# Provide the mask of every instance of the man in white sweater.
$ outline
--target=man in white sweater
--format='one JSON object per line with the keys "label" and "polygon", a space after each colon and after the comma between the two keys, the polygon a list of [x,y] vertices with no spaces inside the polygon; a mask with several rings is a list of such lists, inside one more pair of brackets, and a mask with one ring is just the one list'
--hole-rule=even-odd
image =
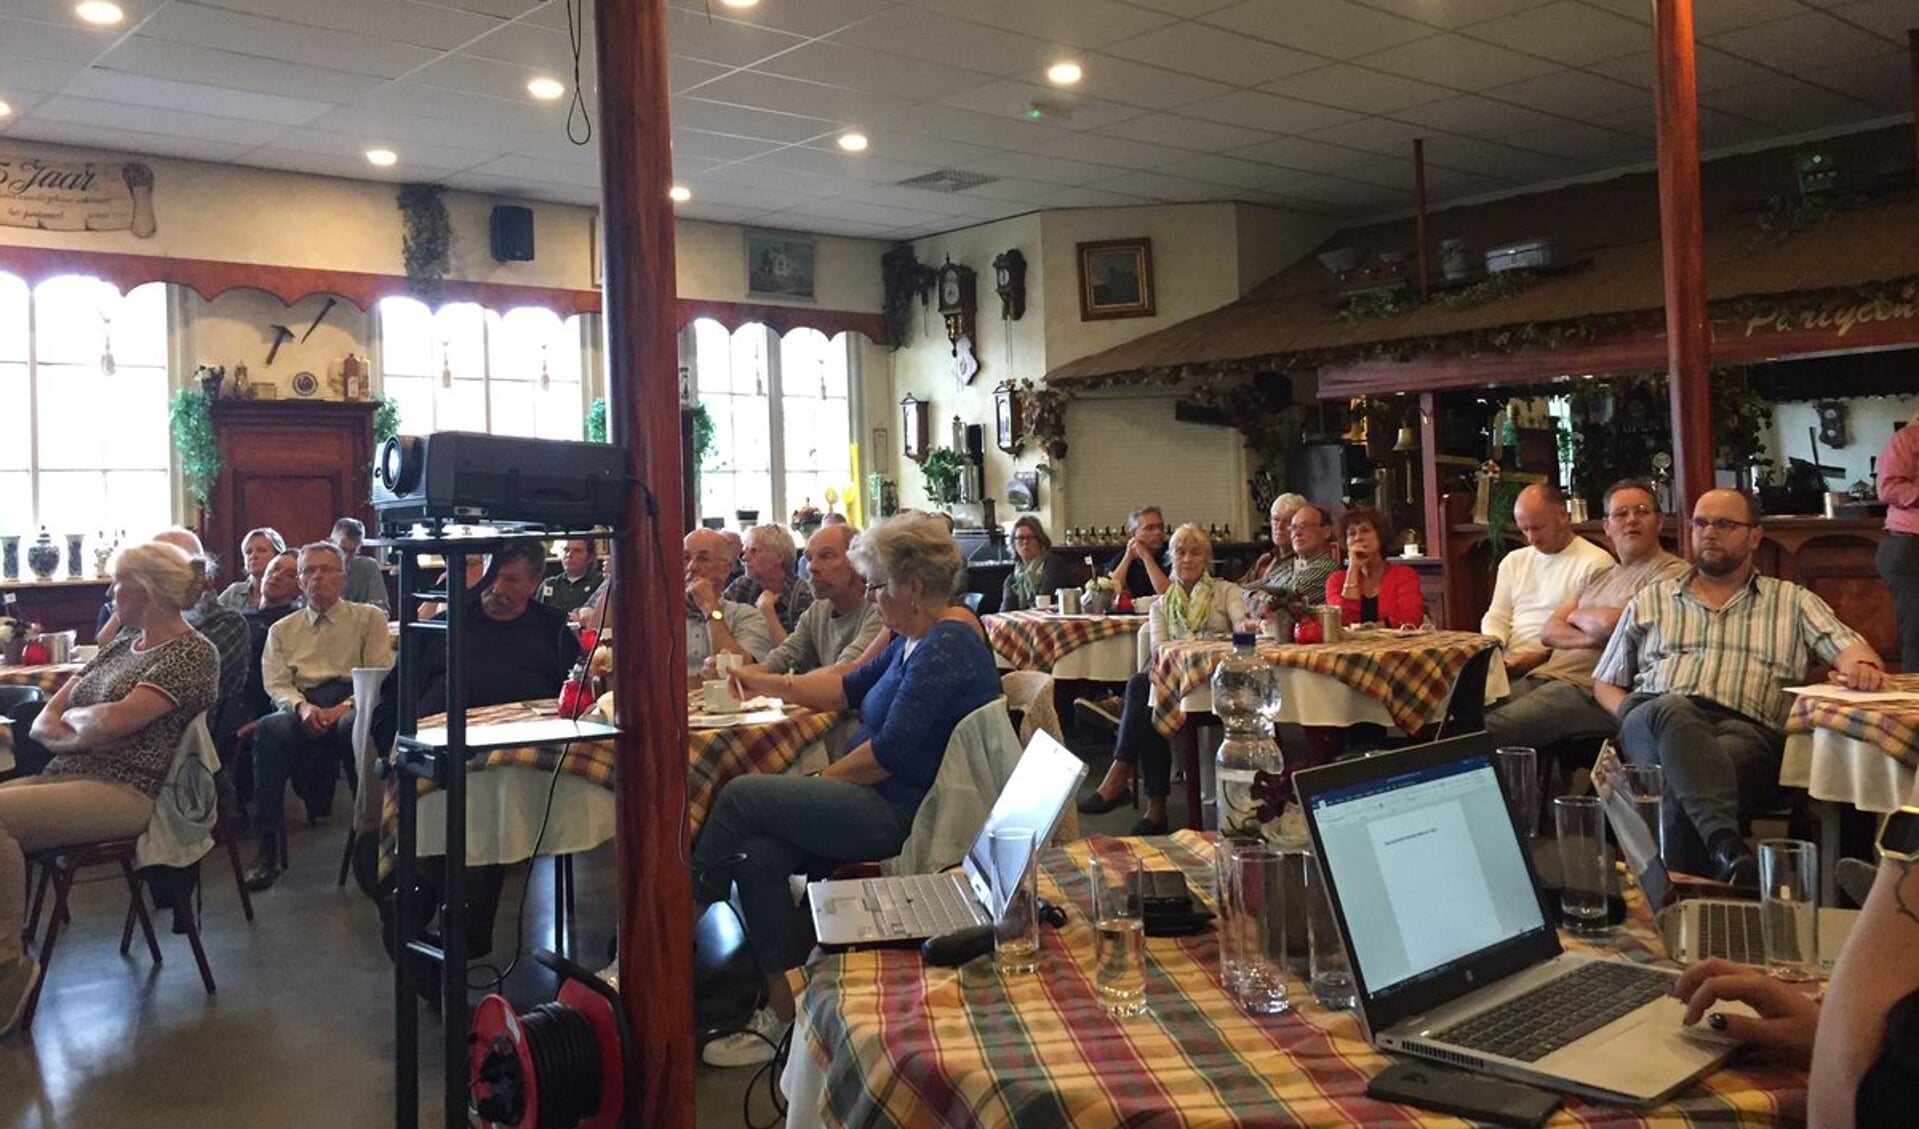
{"label": "man in white sweater", "polygon": [[1481,631],[1502,641],[1509,680],[1519,680],[1552,658],[1552,649],[1541,641],[1541,630],[1555,612],[1574,598],[1588,579],[1614,565],[1610,553],[1573,532],[1563,492],[1549,484],[1533,484],[1521,491],[1514,504],[1514,522],[1528,546],[1507,553],[1500,563],[1491,603],[1482,620]]}

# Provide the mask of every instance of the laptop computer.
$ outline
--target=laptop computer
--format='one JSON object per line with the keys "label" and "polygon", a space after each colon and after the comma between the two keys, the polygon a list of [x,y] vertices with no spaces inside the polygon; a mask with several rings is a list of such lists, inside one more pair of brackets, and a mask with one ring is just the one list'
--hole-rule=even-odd
{"label": "laptop computer", "polygon": [[[1030,827],[1036,830],[1036,845],[1046,844],[1086,773],[1085,762],[1043,731],[1034,734],[972,843],[959,869],[932,874],[902,875],[870,879],[828,880],[808,883],[808,896],[817,939],[821,945],[889,944],[918,941],[959,928],[990,923],[997,917],[991,876],[990,829],[997,827]],[[1030,856],[1020,860],[1021,872],[1033,863]]]}
{"label": "laptop computer", "polygon": [[1295,782],[1353,969],[1360,1016],[1369,1038],[1377,1047],[1614,1103],[1645,1105],[1659,1101],[1728,1058],[1734,1044],[1708,1030],[1682,1028],[1683,1005],[1670,996],[1676,972],[1563,951],[1550,907],[1507,810],[1488,735],[1480,733],[1299,772]]}
{"label": "laptop computer", "polygon": [[[1668,958],[1685,966],[1713,956],[1748,965],[1765,965],[1761,907],[1756,901],[1731,898],[1682,896],[1664,862],[1652,830],[1638,812],[1638,802],[1623,774],[1617,771],[1619,757],[1612,745],[1607,742],[1595,763],[1592,777],[1595,793],[1600,796],[1621,855],[1638,883]],[[1857,920],[1859,911],[1825,906],[1817,914],[1820,961],[1829,969]]]}

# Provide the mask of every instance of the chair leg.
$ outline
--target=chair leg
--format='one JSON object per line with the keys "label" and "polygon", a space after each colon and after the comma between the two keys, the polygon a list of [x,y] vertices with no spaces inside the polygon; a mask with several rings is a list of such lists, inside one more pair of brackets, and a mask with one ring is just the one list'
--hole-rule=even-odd
{"label": "chair leg", "polygon": [[183,905],[175,911],[184,925],[191,949],[206,992],[210,996],[216,992],[216,984],[202,942],[199,925],[199,908],[197,904],[198,882],[192,890],[182,895]]}
{"label": "chair leg", "polygon": [[62,924],[66,919],[67,901],[76,868],[67,865],[65,860],[57,859],[43,864],[42,895],[45,891],[45,885],[50,879],[54,893],[54,904],[47,920],[47,930],[42,940],[38,959],[41,967],[41,976],[25,1006],[19,1026],[22,1031],[28,1030],[36,1013],[39,1000],[45,985]]}
{"label": "chair leg", "polygon": [[39,867],[24,934],[25,943],[30,944],[38,934],[39,923],[50,881],[53,875],[53,867],[43,862]]}
{"label": "chair leg", "polygon": [[350,873],[357,834],[350,826],[346,834],[335,888],[345,888]]}
{"label": "chair leg", "polygon": [[254,912],[249,892],[246,887],[243,868],[236,839],[230,830],[222,833],[224,845],[232,870],[236,887],[245,918],[251,924],[254,920]]}
{"label": "chair leg", "polygon": [[[145,899],[130,859],[122,858],[121,867],[131,896],[132,908],[137,917],[152,958],[156,965],[163,963],[163,954],[159,946]],[[128,946],[123,942],[122,954],[126,954]]]}
{"label": "chair leg", "polygon": [[577,942],[575,919],[574,876],[572,855],[556,855],[552,857],[554,888],[553,904],[555,952],[570,959]]}

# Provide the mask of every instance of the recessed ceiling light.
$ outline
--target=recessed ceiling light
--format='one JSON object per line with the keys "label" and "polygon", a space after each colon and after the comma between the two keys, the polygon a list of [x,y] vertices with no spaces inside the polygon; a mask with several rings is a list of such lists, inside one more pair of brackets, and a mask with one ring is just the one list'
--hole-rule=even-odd
{"label": "recessed ceiling light", "polygon": [[689,201],[692,197],[692,193],[688,187],[676,184],[669,189],[669,199],[676,203],[683,203]]}
{"label": "recessed ceiling light", "polygon": [[758,5],[759,0],[721,0],[723,6],[731,8],[740,9],[752,8]]}
{"label": "recessed ceiling light", "polygon": [[366,151],[365,156],[369,163],[379,167],[386,167],[394,165],[397,161],[397,155],[393,150],[382,148],[374,148]]}
{"label": "recessed ceiling light", "polygon": [[856,132],[849,132],[839,136],[838,141],[839,147],[848,152],[860,152],[866,150],[869,144],[868,138],[862,133]]}
{"label": "recessed ceiling light", "polygon": [[563,83],[550,77],[541,76],[531,79],[527,84],[527,90],[534,97],[541,100],[550,101],[559,99],[565,94],[566,88]]}
{"label": "recessed ceiling light", "polygon": [[9,116],[13,113],[11,106],[3,100],[0,100],[0,119]]}
{"label": "recessed ceiling light", "polygon": [[1083,73],[1082,68],[1075,62],[1059,62],[1049,67],[1046,72],[1048,80],[1054,84],[1063,86],[1076,84],[1081,80]]}
{"label": "recessed ceiling light", "polygon": [[120,6],[107,0],[85,0],[76,6],[75,13],[83,22],[99,26],[111,26],[120,24],[124,19],[124,13]]}

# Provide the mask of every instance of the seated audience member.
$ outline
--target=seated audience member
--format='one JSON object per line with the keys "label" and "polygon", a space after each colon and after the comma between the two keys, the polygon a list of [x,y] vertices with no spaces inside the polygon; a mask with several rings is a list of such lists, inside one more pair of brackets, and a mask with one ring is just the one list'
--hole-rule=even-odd
{"label": "seated audience member", "polygon": [[1874,650],[1817,596],[1795,584],[1758,574],[1752,557],[1763,537],[1759,504],[1751,495],[1735,490],[1712,490],[1701,496],[1693,511],[1694,568],[1674,579],[1647,585],[1629,601],[1594,670],[1594,695],[1619,721],[1619,742],[1625,759],[1665,769],[1665,858],[1674,869],[1706,875],[1748,889],[1756,885],[1756,859],[1739,829],[1739,812],[1753,808],[1777,787],[1790,699],[1783,687],[1802,680],[1814,657],[1834,668],[1831,678],[1860,690],[1875,690],[1883,683],[1882,663]]}
{"label": "seated audience member", "polygon": [[1326,603],[1340,608],[1342,624],[1376,623],[1391,627],[1416,626],[1424,620],[1424,607],[1418,574],[1412,568],[1386,560],[1384,546],[1391,542],[1393,528],[1381,512],[1370,507],[1357,507],[1348,511],[1343,521],[1348,567],[1330,573],[1324,589]]}
{"label": "seated audience member", "polygon": [[693,851],[692,870],[698,910],[728,899],[737,884],[747,942],[766,981],[768,1004],[755,1013],[745,1031],[707,1043],[703,1057],[712,1066],[736,1066],[768,1061],[793,1020],[794,999],[785,974],[802,963],[813,944],[804,914],[790,895],[790,876],[847,862],[885,859],[898,853],[942,762],[951,733],[964,717],[1000,696],[1000,679],[990,649],[965,626],[945,620],[961,558],[952,539],[934,518],[899,514],[857,536],[847,551],[893,640],[875,660],[846,673],[825,668],[791,678],[761,670],[743,671],[736,680],[743,693],[775,693],[810,709],[857,709],[861,718],[849,752],[814,777],[749,774],[736,777],[721,789]]}
{"label": "seated audience member", "polygon": [[582,627],[588,629],[597,628],[606,614],[606,601],[609,593],[610,577],[598,585],[572,617]]}
{"label": "seated audience member", "polygon": [[1269,552],[1261,554],[1239,578],[1237,583],[1246,588],[1261,587],[1266,579],[1281,572],[1294,556],[1290,535],[1290,527],[1293,516],[1309,502],[1302,494],[1288,492],[1276,497],[1269,508],[1269,532],[1273,547]]}
{"label": "seated audience member", "polygon": [[244,714],[244,693],[252,665],[249,629],[243,614],[219,603],[217,580],[217,563],[204,554],[191,558],[191,564],[200,585],[194,606],[184,614],[188,624],[214,645],[221,665],[216,704],[206,721],[216,749],[229,749],[235,732],[254,716]]}
{"label": "seated audience member", "polygon": [[[191,558],[204,556],[205,552],[200,538],[192,530],[176,526],[158,532],[151,538],[154,542],[172,545],[179,548]],[[103,648],[114,639],[120,628],[120,620],[116,613],[116,605],[110,588],[108,598],[104,601],[96,620],[95,644]]]}
{"label": "seated audience member", "polygon": [[173,755],[189,723],[215,705],[219,675],[215,647],[187,624],[182,611],[199,595],[200,582],[185,551],[158,541],[122,549],[113,562],[112,594],[125,629],[56,693],[34,720],[30,736],[54,754],[41,773],[0,785],[0,1037],[13,1031],[42,971],[23,946],[23,909],[28,895],[24,854],[94,840],[138,836],[146,830]]}
{"label": "seated audience member", "polygon": [[725,600],[755,608],[761,616],[770,642],[776,645],[784,640],[814,599],[813,591],[798,578],[795,544],[783,526],[763,524],[749,527],[743,534],[745,574],[728,584],[723,594]]}
{"label": "seated audience member", "polygon": [[579,609],[603,580],[593,543],[587,539],[576,538],[564,541],[560,556],[562,573],[544,579],[540,584],[537,597],[540,603],[570,615]]}
{"label": "seated audience member", "polygon": [[733,564],[729,543],[717,531],[696,528],[683,539],[687,646],[686,667],[689,679],[697,681],[708,660],[724,652],[745,655],[748,662],[761,662],[772,647],[762,615],[750,606],[725,600],[722,595]]}
{"label": "seated audience member", "polygon": [[1066,586],[1050,553],[1051,543],[1038,519],[1031,515],[1024,515],[1013,523],[1009,537],[1016,561],[1003,584],[999,611],[1004,612],[1034,609],[1038,596],[1051,596],[1058,588]]}
{"label": "seated audience member", "polygon": [[1907,673],[1919,672],[1919,411],[1915,411],[1892,435],[1873,464],[1877,499],[1887,505],[1883,526],[1884,532],[1875,554],[1876,569],[1891,594],[1900,647],[1901,670]]}
{"label": "seated audience member", "polygon": [[334,523],[330,538],[344,553],[348,562],[347,578],[341,599],[353,603],[369,604],[378,608],[384,617],[389,611],[384,575],[376,561],[358,554],[365,538],[364,524],[357,519],[343,516]]}
{"label": "seated audience member", "polygon": [[[1834,966],[1821,1002],[1795,985],[1781,982],[1752,967],[1713,959],[1689,968],[1675,986],[1674,995],[1688,1004],[1684,1020],[1689,1026],[1704,1020],[1716,1031],[1768,1050],[1801,1067],[1809,1066],[1806,1123],[1812,1126],[1844,1126],[1862,1129],[1906,1129],[1919,1103],[1919,945],[1919,868],[1913,861],[1912,811],[1919,810],[1919,793],[1886,830],[1876,877]],[[1749,1004],[1757,1016],[1717,1008],[1724,1000]]]}
{"label": "seated audience member", "polygon": [[286,550],[284,539],[277,531],[269,527],[260,527],[249,531],[243,538],[242,555],[246,568],[246,575],[228,585],[219,595],[219,604],[241,613],[259,604],[261,580],[268,565],[276,556]]}
{"label": "seated audience member", "polygon": [[249,662],[248,677],[242,699],[242,714],[248,720],[257,719],[274,709],[265,689],[262,663],[268,632],[274,624],[300,607],[302,600],[297,564],[298,554],[291,549],[274,556],[261,577],[259,603],[245,611],[242,616],[249,629]]}
{"label": "seated audience member", "polygon": [[[479,586],[488,566],[488,557],[483,554],[469,554],[464,560],[462,591],[471,591]],[[424,601],[418,607],[416,615],[419,620],[433,619],[445,611],[445,600],[441,599]],[[441,577],[431,590],[443,597],[448,587],[448,578],[444,569]]]}
{"label": "seated audience member", "polygon": [[801,674],[822,667],[854,663],[882,629],[877,609],[865,599],[865,583],[847,558],[847,551],[857,531],[848,525],[826,523],[809,539],[806,552],[815,600],[801,616],[792,633],[770,651],[761,666],[773,674]]}
{"label": "seated audience member", "polygon": [[1488,610],[1482,618],[1481,633],[1501,640],[1508,677],[1516,681],[1553,657],[1552,649],[1541,641],[1541,631],[1550,616],[1574,598],[1589,579],[1613,566],[1612,555],[1573,531],[1563,492],[1547,484],[1532,484],[1521,490],[1514,503],[1514,523],[1528,545],[1506,553],[1498,565],[1494,592]]}
{"label": "seated audience member", "polygon": [[1512,684],[1512,694],[1485,716],[1485,727],[1496,745],[1529,745],[1544,749],[1572,740],[1613,737],[1617,730],[1616,719],[1592,697],[1592,671],[1628,600],[1647,584],[1674,579],[1687,569],[1684,561],[1661,548],[1660,535],[1663,523],[1653,488],[1643,481],[1627,480],[1614,485],[1605,493],[1605,531],[1620,560],[1617,566],[1592,573],[1573,598],[1556,610],[1539,630],[1539,640],[1552,656]]}
{"label": "seated audience member", "polygon": [[[1097,815],[1131,801],[1135,772],[1143,779],[1147,810],[1129,832],[1134,835],[1162,834],[1167,830],[1166,799],[1170,789],[1170,750],[1166,739],[1153,727],[1150,674],[1142,670],[1127,681],[1112,763],[1098,788],[1079,799],[1079,811]],[[1174,577],[1161,598],[1153,603],[1149,615],[1150,640],[1155,649],[1169,641],[1209,633],[1235,632],[1248,611],[1238,585],[1209,575],[1213,544],[1197,525],[1185,524],[1173,533],[1171,542]]]}
{"label": "seated audience member", "polygon": [[1266,605],[1274,601],[1300,600],[1310,604],[1323,600],[1327,581],[1339,564],[1334,542],[1334,527],[1323,510],[1313,504],[1304,502],[1291,511],[1284,533],[1290,543],[1291,555],[1258,577],[1247,594],[1249,609],[1255,614],[1263,614]]}
{"label": "seated audience member", "polygon": [[1105,567],[1104,571],[1120,589],[1136,598],[1157,595],[1165,591],[1169,582],[1162,559],[1167,547],[1167,526],[1162,512],[1155,505],[1135,509],[1128,517],[1126,529],[1129,540],[1121,555]]}
{"label": "seated audience member", "polygon": [[253,743],[255,828],[260,837],[259,855],[246,877],[250,890],[271,887],[282,867],[277,840],[283,816],[283,795],[290,776],[296,774],[306,783],[301,790],[311,820],[328,816],[339,768],[344,763],[352,772],[351,735],[353,721],[352,670],[359,667],[390,668],[394,660],[384,613],[372,604],[345,602],[341,594],[346,580],[346,555],[333,542],[316,542],[301,548],[297,564],[306,606],[271,626],[262,658],[263,685],[276,711],[260,719]]}
{"label": "seated audience member", "polygon": [[729,529],[723,529],[718,532],[726,543],[731,555],[731,562],[725,583],[729,585],[744,575],[744,538],[740,531]]}

